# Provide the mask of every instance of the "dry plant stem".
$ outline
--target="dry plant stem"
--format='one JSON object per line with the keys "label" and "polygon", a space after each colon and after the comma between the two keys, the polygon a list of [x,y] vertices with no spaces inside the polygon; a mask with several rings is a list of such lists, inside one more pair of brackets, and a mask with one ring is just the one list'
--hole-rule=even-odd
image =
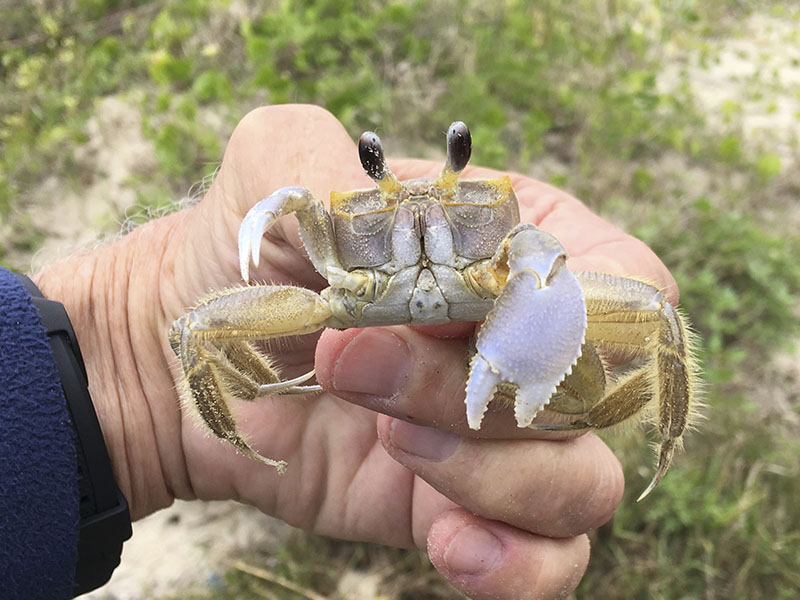
{"label": "dry plant stem", "polygon": [[277,595],[265,589],[256,589],[252,591],[254,591],[258,596],[267,600],[280,600]]}
{"label": "dry plant stem", "polygon": [[[165,272],[174,268],[170,250],[175,221],[185,217],[180,213],[142,226],[112,245],[70,257],[47,266],[33,277],[44,296],[64,304],[74,328],[86,363],[90,392],[104,435],[117,482],[129,502],[133,520],[170,505],[175,496],[191,497],[181,445],[179,406],[174,398],[163,398],[163,390],[172,390],[173,384],[165,356],[169,350],[158,333],[166,330],[161,284]],[[152,256],[161,256],[160,264],[137,260],[136,247],[159,248]]]}
{"label": "dry plant stem", "polygon": [[231,564],[233,568],[268,582],[273,583],[298,594],[310,600],[327,600],[325,596],[320,595],[308,589],[298,585],[284,578],[257,567],[248,564],[242,561],[236,561]]}

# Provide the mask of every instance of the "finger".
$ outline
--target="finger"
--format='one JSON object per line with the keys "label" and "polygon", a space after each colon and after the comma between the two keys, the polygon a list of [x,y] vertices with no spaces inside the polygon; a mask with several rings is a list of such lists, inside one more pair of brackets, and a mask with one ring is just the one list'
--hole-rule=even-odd
{"label": "finger", "polygon": [[379,439],[389,454],[455,503],[485,518],[502,521],[531,532],[552,537],[568,537],[599,527],[610,518],[621,500],[624,484],[621,467],[613,454],[600,439],[593,435],[565,441],[533,440],[474,440],[434,428],[415,425],[399,420],[381,416],[378,421]]}
{"label": "finger", "polygon": [[587,567],[589,556],[589,541],[585,535],[563,539],[552,539],[531,534],[502,523],[481,518],[459,508],[442,514],[432,526],[428,538],[428,554],[435,567],[451,584],[474,600],[500,600],[555,599],[566,598],[577,586]]}
{"label": "finger", "polygon": [[541,227],[555,236],[570,253],[569,267],[573,272],[586,271],[600,272],[640,279],[652,284],[666,293],[671,302],[677,302],[678,298],[677,284],[667,268],[646,244],[609,223],[583,206],[575,207],[572,203],[556,204],[540,223]]}
{"label": "finger", "polygon": [[478,432],[469,428],[466,417],[465,392],[467,373],[468,340],[462,338],[450,339],[430,336],[418,329],[407,327],[375,327],[341,331],[325,330],[317,346],[315,361],[317,380],[323,388],[341,398],[369,409],[419,424],[440,427],[470,437],[515,439],[520,438],[561,439],[575,436],[583,432],[539,431],[517,427],[511,405],[498,400],[492,401]]}
{"label": "finger", "polygon": [[256,202],[281,187],[299,185],[308,188],[314,196],[326,202],[332,189],[344,190],[373,187],[373,183],[362,170],[354,141],[334,115],[319,106],[291,104],[258,108],[247,114],[236,127],[227,146],[223,162],[221,183],[231,201],[238,202],[238,211],[241,217]]}

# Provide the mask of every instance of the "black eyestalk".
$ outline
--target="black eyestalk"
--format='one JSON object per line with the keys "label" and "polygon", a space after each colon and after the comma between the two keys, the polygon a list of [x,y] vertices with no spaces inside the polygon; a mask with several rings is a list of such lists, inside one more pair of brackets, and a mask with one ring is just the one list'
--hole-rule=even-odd
{"label": "black eyestalk", "polygon": [[385,194],[390,195],[396,194],[403,188],[395,176],[390,171],[386,163],[382,146],[380,139],[374,132],[369,131],[362,134],[359,140],[358,147],[360,160],[363,168],[367,175],[377,183],[379,187]]}
{"label": "black eyestalk", "polygon": [[450,194],[457,193],[458,185],[458,175],[466,166],[470,158],[472,147],[471,135],[465,122],[457,121],[451,124],[447,133],[447,159],[444,167],[435,185],[445,193]]}
{"label": "black eyestalk", "polygon": [[447,158],[450,168],[457,173],[463,170],[466,166],[471,156],[472,145],[471,134],[466,124],[461,121],[456,121],[450,125],[447,135]]}

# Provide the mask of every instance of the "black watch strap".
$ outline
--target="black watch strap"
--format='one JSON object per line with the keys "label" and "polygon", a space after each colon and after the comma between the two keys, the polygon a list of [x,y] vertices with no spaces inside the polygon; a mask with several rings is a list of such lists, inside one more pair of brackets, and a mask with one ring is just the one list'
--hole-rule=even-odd
{"label": "black watch strap", "polygon": [[27,276],[16,274],[31,295],[34,306],[38,309],[52,349],[73,426],[79,476],[80,514],[78,554],[73,590],[74,597],[95,589],[107,582],[115,568],[119,565],[123,542],[131,536],[131,523],[127,501],[115,482],[107,449],[88,389],[88,380],[85,367],[75,334],[63,305],[57,302],[45,299],[33,282]]}

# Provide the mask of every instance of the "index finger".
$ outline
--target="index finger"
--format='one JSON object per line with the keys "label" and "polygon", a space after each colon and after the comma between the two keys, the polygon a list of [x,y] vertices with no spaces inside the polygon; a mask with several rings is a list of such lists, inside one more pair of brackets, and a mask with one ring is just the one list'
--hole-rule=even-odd
{"label": "index finger", "polygon": [[510,405],[495,401],[491,403],[479,431],[470,429],[467,422],[464,398],[467,373],[468,341],[462,338],[452,339],[434,337],[414,328],[397,326],[351,329],[342,331],[326,330],[318,342],[315,361],[317,380],[323,388],[343,399],[366,408],[417,424],[436,427],[469,437],[512,439],[526,438],[557,439],[578,435],[583,432],[540,431],[517,427]]}

